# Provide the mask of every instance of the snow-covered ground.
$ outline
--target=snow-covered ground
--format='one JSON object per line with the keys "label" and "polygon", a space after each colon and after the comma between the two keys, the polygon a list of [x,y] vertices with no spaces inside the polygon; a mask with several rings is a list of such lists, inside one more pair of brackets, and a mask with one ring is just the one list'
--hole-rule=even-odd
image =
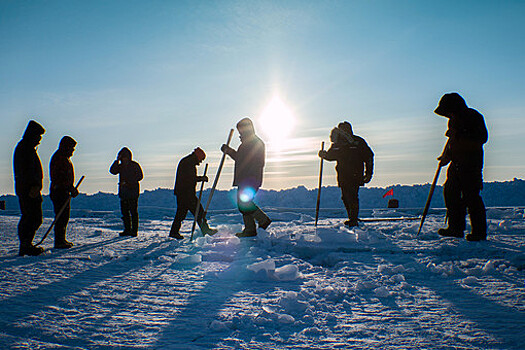
{"label": "snow-covered ground", "polygon": [[[77,245],[71,250],[51,250],[38,257],[17,257],[16,216],[0,216],[0,348],[61,349],[128,348],[183,349],[239,348],[252,349],[284,348],[295,349],[374,349],[378,348],[525,349],[525,209],[488,209],[490,238],[487,242],[470,243],[463,240],[439,238],[435,233],[443,224],[443,216],[434,214],[428,217],[420,237],[415,239],[419,221],[376,222],[361,224],[360,229],[350,230],[342,226],[341,219],[323,219],[315,231],[311,215],[291,212],[272,212],[274,223],[256,238],[240,240],[232,235],[241,228],[239,214],[222,212],[211,216],[211,223],[221,230],[216,236],[202,238],[198,232],[193,243],[167,238],[170,220],[142,220],[138,238],[118,238],[121,222],[116,216],[71,219],[68,238]],[[185,221],[182,233],[187,237],[192,221]],[[52,221],[46,218],[37,239]],[[52,247],[52,233],[43,246]]]}

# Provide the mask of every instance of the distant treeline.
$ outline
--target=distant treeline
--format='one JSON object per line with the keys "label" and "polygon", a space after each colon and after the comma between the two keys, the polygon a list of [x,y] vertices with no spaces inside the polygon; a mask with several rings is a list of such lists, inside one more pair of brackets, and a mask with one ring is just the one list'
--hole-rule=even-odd
{"label": "distant treeline", "polygon": [[[423,185],[396,185],[384,188],[370,187],[372,188],[362,187],[359,193],[361,209],[386,208],[389,199],[394,198],[399,200],[400,208],[423,208],[430,188],[430,184]],[[309,190],[303,186],[279,191],[262,189],[258,192],[257,201],[262,207],[279,208],[315,208],[317,189]],[[511,181],[485,183],[482,195],[487,207],[525,206],[525,180],[515,179]],[[164,212],[166,216],[173,215],[176,205],[173,189],[160,189],[143,191],[139,199],[139,211],[155,211]],[[92,195],[81,194],[72,201],[73,216],[75,210],[102,211],[120,211],[119,200],[116,194],[100,192]],[[222,210],[235,209],[235,189],[227,191],[216,190],[209,210]],[[339,187],[330,186],[322,188],[321,208],[343,208]],[[11,194],[6,196],[0,196],[0,200],[6,200],[6,211],[0,211],[0,215],[4,214],[17,215],[19,212],[18,199]],[[444,203],[441,186],[437,186],[431,205],[434,208],[444,208]],[[48,196],[44,196],[43,210],[45,216],[52,216],[52,205]],[[384,194],[392,188],[394,195],[383,198]],[[207,201],[208,189],[203,193],[203,204]]]}

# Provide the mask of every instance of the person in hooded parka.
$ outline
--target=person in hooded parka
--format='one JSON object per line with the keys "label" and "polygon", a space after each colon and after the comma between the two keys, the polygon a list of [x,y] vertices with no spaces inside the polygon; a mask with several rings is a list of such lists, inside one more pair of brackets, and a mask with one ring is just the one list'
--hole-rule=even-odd
{"label": "person in hooded parka", "polygon": [[343,202],[347,211],[349,220],[343,223],[350,227],[358,226],[359,200],[358,193],[359,187],[371,181],[373,173],[373,161],[374,155],[371,149],[363,138],[353,134],[352,125],[347,121],[339,123],[338,127],[332,130],[330,137],[332,144],[330,148],[326,151],[319,151],[319,156],[325,160],[337,162],[336,167],[338,185],[341,190]]}
{"label": "person in hooded parka", "polygon": [[53,203],[55,215],[58,215],[62,207],[66,205],[64,210],[56,220],[54,228],[55,238],[54,247],[60,249],[65,249],[73,247],[73,243],[66,240],[66,233],[70,215],[70,198],[78,196],[78,191],[74,185],[74,168],[70,159],[74,152],[77,142],[69,136],[64,136],[60,141],[58,150],[52,156],[50,162],[50,177],[51,181],[50,188],[50,197]]}
{"label": "person in hooded parka", "polygon": [[123,147],[118,153],[117,158],[110,167],[110,173],[114,175],[119,175],[119,185],[118,194],[120,199],[122,218],[124,225],[124,231],[120,233],[120,236],[131,236],[136,237],[138,233],[139,218],[138,213],[138,201],[140,190],[139,183],[143,178],[143,172],[138,162],[132,160],[132,153],[127,147]]}
{"label": "person in hooded parka", "polygon": [[19,201],[21,216],[18,226],[18,233],[20,244],[19,255],[40,255],[44,250],[40,247],[35,247],[32,242],[38,229],[42,223],[42,197],[41,192],[43,184],[43,173],[41,161],[37,153],[37,148],[46,130],[40,124],[35,121],[31,120],[28,124],[21,140],[15,148],[13,159],[15,191]]}
{"label": "person in hooded parka", "polygon": [[468,210],[472,230],[465,238],[470,241],[486,240],[487,231],[486,209],[480,193],[483,187],[482,169],[484,156],[483,145],[488,141],[488,133],[483,116],[476,110],[468,107],[465,100],[456,92],[443,95],[437,107],[434,112],[439,115],[448,118],[448,129],[445,134],[449,139],[442,155],[438,158],[441,167],[448,165],[447,178],[443,187],[445,204],[447,209],[448,221],[448,227],[439,229],[438,232],[441,236],[463,238],[466,225],[466,215]]}
{"label": "person in hooded parka", "polygon": [[264,143],[255,133],[253,122],[248,118],[243,118],[237,123],[237,127],[240,137],[241,143],[237,150],[235,150],[224,143],[221,147],[221,151],[228,155],[235,161],[233,185],[238,187],[237,194],[237,203],[239,210],[242,214],[245,227],[242,232],[235,234],[239,237],[249,237],[257,235],[256,220],[260,228],[265,229],[270,225],[271,220],[262,209],[259,208],[254,202],[257,191],[261,187],[263,178],[263,171],[265,163],[265,147]]}

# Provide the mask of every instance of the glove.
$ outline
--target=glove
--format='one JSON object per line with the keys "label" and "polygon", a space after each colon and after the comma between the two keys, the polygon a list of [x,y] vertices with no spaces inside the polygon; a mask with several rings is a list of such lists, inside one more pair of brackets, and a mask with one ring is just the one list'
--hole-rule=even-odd
{"label": "glove", "polygon": [[368,183],[370,182],[372,178],[372,174],[365,173],[363,180],[364,183]]}
{"label": "glove", "polygon": [[439,160],[439,166],[441,167],[445,166],[450,163],[451,160],[450,157],[449,157],[445,155],[442,155],[436,159]]}
{"label": "glove", "polygon": [[72,198],[74,198],[78,196],[79,192],[75,187],[72,187],[71,191],[70,189],[70,194]]}
{"label": "glove", "polygon": [[327,155],[327,151],[323,150],[320,150],[318,153],[318,155],[319,157],[324,159],[324,157],[325,159]]}
{"label": "glove", "polygon": [[230,147],[225,144],[224,143],[221,147],[221,151],[224,153],[228,153],[228,152],[230,148]]}
{"label": "glove", "polygon": [[209,180],[207,176],[198,176],[197,181],[198,182],[208,182]]}

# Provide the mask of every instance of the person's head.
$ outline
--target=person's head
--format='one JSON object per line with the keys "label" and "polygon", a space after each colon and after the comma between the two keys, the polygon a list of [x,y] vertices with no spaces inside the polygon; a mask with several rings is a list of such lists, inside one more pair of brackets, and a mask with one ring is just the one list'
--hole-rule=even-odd
{"label": "person's head", "polygon": [[75,149],[75,147],[77,143],[72,137],[68,136],[64,136],[60,141],[59,146],[59,150],[65,154],[68,158],[72,156]]}
{"label": "person's head", "polygon": [[434,111],[437,114],[448,118],[452,117],[461,111],[468,108],[464,99],[457,93],[453,92],[454,93],[448,93],[443,95],[440,100],[438,106]]}
{"label": "person's head", "polygon": [[206,157],[206,155],[204,151],[199,147],[196,147],[193,152],[195,155],[197,160],[197,164],[200,164]]}
{"label": "person's head", "polygon": [[338,128],[342,131],[350,135],[353,135],[353,132],[351,124],[347,121],[345,121],[338,124]]}
{"label": "person's head", "polygon": [[255,132],[253,123],[250,118],[246,118],[248,117],[242,119],[238,122],[236,126],[238,131],[240,135],[241,141],[250,137],[251,136],[255,135]]}
{"label": "person's head", "polygon": [[339,138],[339,132],[338,128],[333,128],[331,131],[330,135],[330,139],[332,143],[337,143],[337,142]]}
{"label": "person's head", "polygon": [[127,147],[123,147],[119,152],[118,155],[118,159],[122,161],[124,163],[130,162],[132,158],[132,154],[131,152]]}
{"label": "person's head", "polygon": [[23,137],[23,139],[30,143],[33,147],[36,147],[40,142],[42,138],[42,136],[45,132],[45,130],[40,124],[33,120],[30,120],[25,130]]}

